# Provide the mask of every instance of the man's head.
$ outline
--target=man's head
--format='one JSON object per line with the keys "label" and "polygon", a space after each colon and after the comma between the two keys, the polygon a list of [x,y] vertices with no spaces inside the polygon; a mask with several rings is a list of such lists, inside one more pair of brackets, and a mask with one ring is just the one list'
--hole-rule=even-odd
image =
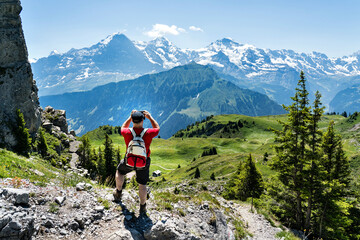
{"label": "man's head", "polygon": [[145,118],[145,115],[140,111],[136,111],[134,112],[133,112],[131,116],[133,124],[135,125],[133,126],[137,126],[141,127]]}

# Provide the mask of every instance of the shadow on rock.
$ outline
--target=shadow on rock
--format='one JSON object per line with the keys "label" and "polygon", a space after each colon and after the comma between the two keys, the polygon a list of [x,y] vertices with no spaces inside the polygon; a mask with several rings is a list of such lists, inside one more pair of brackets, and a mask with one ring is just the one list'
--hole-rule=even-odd
{"label": "shadow on rock", "polygon": [[149,217],[147,214],[142,214],[138,216],[136,216],[134,212],[130,211],[121,201],[120,203],[118,203],[121,207],[123,215],[125,216],[124,220],[124,224],[125,228],[129,231],[133,239],[137,240],[144,239],[144,232],[145,232],[152,228],[153,224],[153,222]]}

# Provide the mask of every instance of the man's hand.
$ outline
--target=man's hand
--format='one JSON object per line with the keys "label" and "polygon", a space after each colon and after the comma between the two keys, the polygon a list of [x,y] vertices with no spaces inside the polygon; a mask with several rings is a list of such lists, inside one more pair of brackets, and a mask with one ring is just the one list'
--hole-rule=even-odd
{"label": "man's hand", "polygon": [[151,115],[148,111],[144,110],[143,113],[146,118],[149,119],[151,118]]}

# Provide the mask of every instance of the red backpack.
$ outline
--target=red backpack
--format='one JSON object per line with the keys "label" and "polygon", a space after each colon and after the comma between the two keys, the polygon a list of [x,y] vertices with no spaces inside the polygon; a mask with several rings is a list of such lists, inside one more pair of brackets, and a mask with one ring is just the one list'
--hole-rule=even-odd
{"label": "red backpack", "polygon": [[129,142],[127,150],[125,157],[126,165],[135,168],[143,168],[146,166],[147,154],[145,143],[143,139],[144,134],[145,134],[148,129],[143,129],[143,131],[138,135],[137,136],[133,128],[129,128],[133,136],[133,139]]}

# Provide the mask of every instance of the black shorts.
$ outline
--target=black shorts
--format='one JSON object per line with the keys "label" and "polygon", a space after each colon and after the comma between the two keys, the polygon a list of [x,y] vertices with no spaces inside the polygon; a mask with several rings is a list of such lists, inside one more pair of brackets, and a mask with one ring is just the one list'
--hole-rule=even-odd
{"label": "black shorts", "polygon": [[[135,169],[136,171],[136,180],[139,184],[146,185],[149,180],[149,171],[151,159],[150,156],[148,159],[147,157],[146,166],[143,168],[139,169]],[[134,168],[126,165],[126,164],[123,158],[118,165],[117,168],[117,169],[121,175],[125,175],[130,172],[134,170]]]}

